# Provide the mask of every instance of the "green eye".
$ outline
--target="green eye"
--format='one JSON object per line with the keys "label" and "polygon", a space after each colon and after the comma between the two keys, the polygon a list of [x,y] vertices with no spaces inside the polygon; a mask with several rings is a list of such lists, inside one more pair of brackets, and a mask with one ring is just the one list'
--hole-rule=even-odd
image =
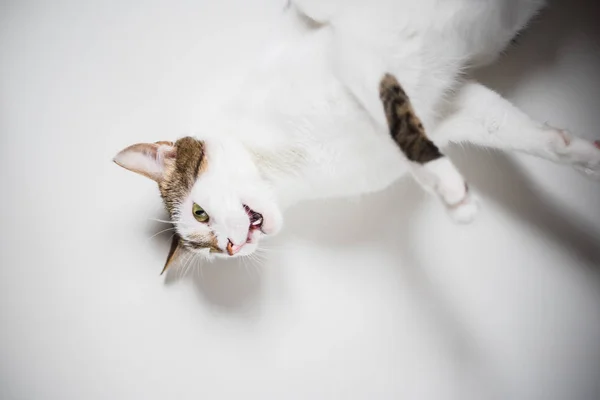
{"label": "green eye", "polygon": [[209,216],[208,215],[200,206],[195,203],[194,202],[192,211],[194,216],[197,221],[205,223],[209,220]]}

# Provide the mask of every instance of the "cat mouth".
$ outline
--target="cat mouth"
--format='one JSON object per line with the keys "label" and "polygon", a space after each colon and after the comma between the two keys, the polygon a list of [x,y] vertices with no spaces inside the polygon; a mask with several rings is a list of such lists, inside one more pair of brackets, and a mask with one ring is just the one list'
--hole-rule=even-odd
{"label": "cat mouth", "polygon": [[254,231],[252,230],[260,229],[262,233],[262,227],[264,219],[262,215],[262,214],[259,213],[255,211],[248,206],[244,204],[244,208],[249,217],[250,221],[249,231]]}
{"label": "cat mouth", "polygon": [[246,242],[241,245],[234,245],[229,239],[226,249],[228,254],[232,256],[239,252],[244,245],[254,242],[255,231],[259,231],[264,234],[262,227],[264,219],[262,215],[252,209],[248,206],[244,204],[243,206],[250,220]]}

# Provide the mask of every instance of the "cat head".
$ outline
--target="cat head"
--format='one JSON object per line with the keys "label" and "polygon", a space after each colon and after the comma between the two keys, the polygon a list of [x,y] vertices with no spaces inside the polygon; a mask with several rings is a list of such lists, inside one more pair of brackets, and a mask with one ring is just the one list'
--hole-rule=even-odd
{"label": "cat head", "polygon": [[262,236],[276,234],[281,229],[282,217],[273,192],[269,185],[260,175],[251,155],[243,145],[235,140],[219,139],[214,138],[201,141],[191,137],[186,137],[173,142],[140,143],[127,147],[115,156],[114,162],[122,167],[147,177],[157,182],[164,203],[176,230],[164,270],[185,250],[201,254],[208,258],[217,257],[234,257],[248,255],[256,251]]}

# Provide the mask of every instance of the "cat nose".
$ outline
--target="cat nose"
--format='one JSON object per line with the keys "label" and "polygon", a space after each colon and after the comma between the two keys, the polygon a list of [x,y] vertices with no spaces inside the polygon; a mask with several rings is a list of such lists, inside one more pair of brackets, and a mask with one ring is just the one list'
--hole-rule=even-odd
{"label": "cat nose", "polygon": [[234,243],[230,240],[232,239],[228,239],[228,243],[226,248],[227,252],[230,256],[232,256],[239,252],[244,245],[245,244],[238,245],[232,244]]}

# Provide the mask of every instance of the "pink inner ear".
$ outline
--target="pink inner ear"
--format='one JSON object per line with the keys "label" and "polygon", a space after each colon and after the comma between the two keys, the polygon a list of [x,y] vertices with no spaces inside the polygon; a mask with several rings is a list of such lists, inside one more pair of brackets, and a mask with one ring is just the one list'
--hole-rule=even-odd
{"label": "pink inner ear", "polygon": [[594,140],[594,144],[599,150],[600,148],[600,140],[596,140],[595,142]]}
{"label": "pink inner ear", "polygon": [[176,151],[170,142],[158,142],[156,143],[140,143],[129,146],[120,152],[114,157],[113,161],[117,164],[124,168],[142,175],[154,180],[158,182],[162,179],[164,170],[164,160],[175,157]]}

